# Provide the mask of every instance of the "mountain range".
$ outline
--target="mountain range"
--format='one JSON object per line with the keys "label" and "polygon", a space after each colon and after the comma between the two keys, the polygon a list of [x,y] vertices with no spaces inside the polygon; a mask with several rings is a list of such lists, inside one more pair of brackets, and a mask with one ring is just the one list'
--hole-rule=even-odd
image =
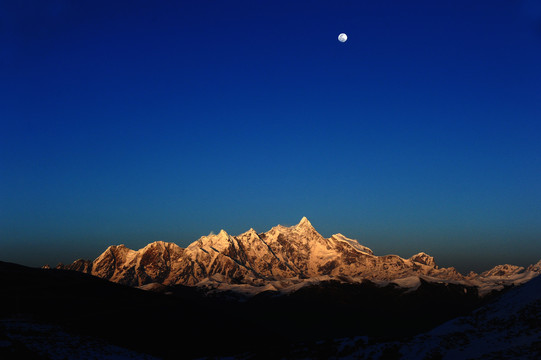
{"label": "mountain range", "polygon": [[432,256],[422,252],[407,259],[394,255],[376,256],[372,250],[341,234],[325,238],[318,233],[305,217],[296,225],[288,227],[279,225],[261,234],[252,229],[234,237],[224,231],[202,237],[185,248],[166,242],[154,242],[137,251],[122,245],[111,246],[94,260],[80,260],[52,269],[30,268],[0,261],[0,282],[2,289],[0,312],[0,358],[154,358],[172,359],[209,357],[256,358],[380,358],[459,359],[464,353],[473,358],[496,358],[500,355],[528,358],[525,354],[539,354],[539,293],[541,262],[527,267],[503,264],[481,273],[464,275],[452,268],[439,268]]}
{"label": "mountain range", "polygon": [[68,265],[59,264],[55,268],[79,271],[118,283],[150,290],[159,285],[171,286],[176,285],[195,286],[209,291],[231,291],[252,295],[267,291],[287,293],[316,282],[334,280],[344,283],[360,283],[366,279],[385,287],[391,283],[402,288],[417,289],[422,281],[440,283],[452,283],[475,288],[482,295],[511,286],[519,285],[541,274],[541,261],[526,268],[507,264],[497,266],[480,274],[472,273],[465,276],[452,267],[442,268],[437,266],[433,257],[423,252],[406,259],[396,255],[377,256],[367,247],[339,233],[326,238],[318,233],[307,218],[303,217],[298,224],[290,227],[278,225],[263,233],[258,233],[253,229],[234,237],[222,229],[219,233],[201,237],[184,249],[173,243],[160,241],[151,243],[139,250],[132,250],[123,245],[112,245],[93,261],[80,259]]}

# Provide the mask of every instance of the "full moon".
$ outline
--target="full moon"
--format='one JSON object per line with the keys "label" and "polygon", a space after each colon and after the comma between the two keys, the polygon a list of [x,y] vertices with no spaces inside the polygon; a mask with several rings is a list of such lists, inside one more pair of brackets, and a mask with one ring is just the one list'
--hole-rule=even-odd
{"label": "full moon", "polygon": [[347,41],[347,35],[344,33],[340,33],[338,37],[338,40],[343,43]]}

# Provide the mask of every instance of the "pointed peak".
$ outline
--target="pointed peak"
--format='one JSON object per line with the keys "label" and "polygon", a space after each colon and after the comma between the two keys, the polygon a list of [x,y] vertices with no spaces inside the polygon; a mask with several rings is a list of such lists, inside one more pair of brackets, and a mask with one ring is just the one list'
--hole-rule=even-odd
{"label": "pointed peak", "polygon": [[244,233],[244,234],[249,235],[257,235],[257,232],[252,228],[249,229],[249,230]]}
{"label": "pointed peak", "polygon": [[295,226],[299,227],[313,227],[309,220],[305,217],[303,217],[300,222]]}
{"label": "pointed peak", "polygon": [[223,229],[221,229],[219,233],[216,235],[219,237],[227,237],[230,235]]}
{"label": "pointed peak", "polygon": [[250,229],[243,233],[236,236],[237,239],[243,239],[248,240],[259,239],[259,236],[257,232],[252,228],[250,228]]}
{"label": "pointed peak", "polygon": [[206,236],[201,237],[199,240],[201,243],[201,241],[205,242],[205,243],[210,241],[212,243],[223,241],[227,241],[230,237],[230,236],[225,230],[221,229],[217,234],[213,232]]}

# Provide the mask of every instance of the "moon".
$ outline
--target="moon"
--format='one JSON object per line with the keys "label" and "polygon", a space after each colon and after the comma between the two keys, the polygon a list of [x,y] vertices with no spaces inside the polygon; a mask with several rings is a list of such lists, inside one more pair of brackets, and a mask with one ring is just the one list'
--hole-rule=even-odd
{"label": "moon", "polygon": [[340,33],[338,37],[338,40],[343,43],[347,41],[347,35],[344,33]]}

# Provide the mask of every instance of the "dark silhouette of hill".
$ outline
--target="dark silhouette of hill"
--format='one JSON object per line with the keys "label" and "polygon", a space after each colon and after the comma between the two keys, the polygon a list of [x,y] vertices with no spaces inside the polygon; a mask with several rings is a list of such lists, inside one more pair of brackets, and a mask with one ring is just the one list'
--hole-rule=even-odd
{"label": "dark silhouette of hill", "polygon": [[369,281],[358,284],[344,284],[337,281],[328,281],[315,286],[308,286],[290,294],[279,295],[269,292],[262,293],[252,298],[244,298],[232,293],[206,295],[195,288],[183,286],[163,287],[161,293],[142,290],[115,283],[76,271],[31,268],[0,261],[0,285],[2,289],[0,318],[18,318],[60,325],[68,331],[102,338],[116,345],[165,358],[189,358],[206,355],[224,355],[264,349],[265,356],[274,356],[298,341],[315,341],[345,336],[364,335],[387,339],[398,338],[422,332],[456,316],[466,314],[484,302],[477,295],[475,288],[467,288],[461,285],[439,284],[423,282],[418,290],[409,292],[396,286],[379,287]]}

